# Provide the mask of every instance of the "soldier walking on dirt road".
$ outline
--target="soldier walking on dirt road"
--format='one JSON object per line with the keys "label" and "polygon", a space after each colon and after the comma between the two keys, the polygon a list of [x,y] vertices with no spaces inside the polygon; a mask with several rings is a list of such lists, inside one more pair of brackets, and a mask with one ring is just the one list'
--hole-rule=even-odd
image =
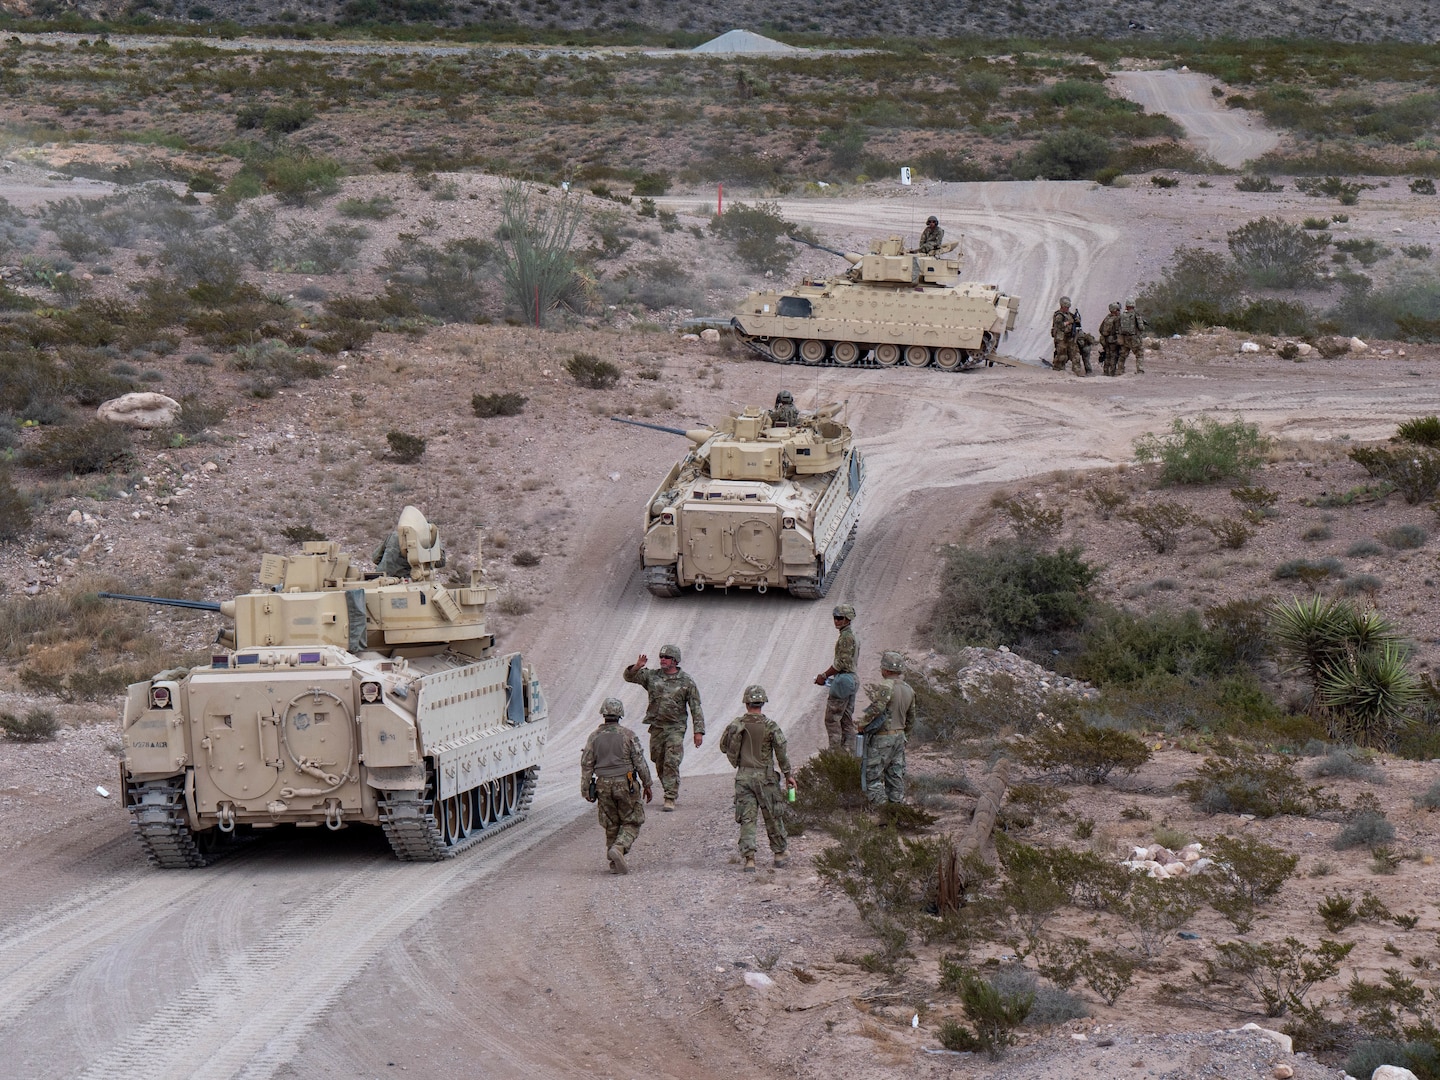
{"label": "soldier walking on dirt road", "polygon": [[612,874],[628,873],[626,858],[645,820],[644,805],[652,800],[652,779],[638,736],[618,723],[624,714],[623,702],[611,696],[601,704],[602,725],[589,736],[581,757],[581,796],[596,805],[599,822],[605,831],[607,854]]}
{"label": "soldier walking on dirt road", "polygon": [[828,692],[823,721],[829,746],[842,746],[853,751],[855,731],[854,720],[854,706],[858,689],[856,670],[858,644],[851,625],[856,613],[852,604],[842,604],[834,607],[832,615],[838,633],[832,665],[825,671],[817,675],[814,681],[816,685],[827,686]]}
{"label": "soldier walking on dirt road", "polygon": [[1116,353],[1116,374],[1124,374],[1127,355],[1134,352],[1136,374],[1144,374],[1143,363],[1143,341],[1141,336],[1147,325],[1135,310],[1135,299],[1126,297],[1124,308],[1119,317],[1118,324],[1118,345]]}
{"label": "soldier walking on dirt road", "polygon": [[1099,326],[1099,331],[1102,347],[1102,373],[1107,376],[1117,376],[1116,361],[1119,345],[1119,329],[1121,306],[1119,302],[1110,302],[1108,313]]}
{"label": "soldier walking on dirt road", "polygon": [[862,762],[862,783],[871,806],[876,809],[888,803],[900,803],[904,801],[906,764],[904,751],[908,735],[914,724],[914,691],[902,678],[904,659],[899,651],[885,651],[880,658],[882,682],[866,689],[872,697],[859,722],[865,738]]}
{"label": "soldier walking on dirt road", "polygon": [[1071,309],[1070,297],[1062,296],[1059,301],[1059,308],[1052,317],[1051,333],[1053,344],[1052,370],[1059,371],[1064,370],[1067,363],[1076,374],[1080,374],[1080,357],[1077,339],[1080,327],[1077,315]]}
{"label": "soldier walking on dirt road", "polygon": [[624,669],[622,676],[625,681],[645,687],[648,695],[648,706],[643,723],[650,727],[650,759],[655,765],[664,793],[663,811],[674,811],[679,789],[679,772],[684,753],[684,737],[688,714],[693,730],[694,747],[701,747],[704,734],[704,719],[698,688],[693,679],[679,668],[681,653],[677,645],[665,645],[659,650],[659,670],[644,667],[649,657],[642,653],[634,664]]}
{"label": "soldier walking on dirt road", "polygon": [[787,750],[787,740],[779,725],[764,714],[763,708],[769,696],[761,685],[751,685],[742,693],[746,713],[731,722],[721,736],[720,747],[737,771],[734,796],[735,818],[740,827],[739,846],[745,872],[756,872],[757,816],[763,815],[774,867],[786,866],[788,841],[781,813],[784,795],[771,763],[779,766],[787,789],[795,785]]}

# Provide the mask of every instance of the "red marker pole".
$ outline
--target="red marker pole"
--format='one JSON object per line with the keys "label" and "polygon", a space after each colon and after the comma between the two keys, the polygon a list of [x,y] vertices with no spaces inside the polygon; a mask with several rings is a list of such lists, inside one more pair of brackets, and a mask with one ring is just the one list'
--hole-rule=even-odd
{"label": "red marker pole", "polygon": [[717,185],[717,216],[723,216],[723,183]]}

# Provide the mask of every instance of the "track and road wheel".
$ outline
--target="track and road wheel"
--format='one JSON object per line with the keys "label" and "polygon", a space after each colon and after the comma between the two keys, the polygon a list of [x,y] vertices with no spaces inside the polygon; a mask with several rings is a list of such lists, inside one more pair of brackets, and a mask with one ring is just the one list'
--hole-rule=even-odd
{"label": "track and road wheel", "polygon": [[799,353],[802,360],[808,364],[818,364],[824,361],[828,350],[827,343],[816,339],[807,339],[800,344]]}
{"label": "track and road wheel", "polygon": [[459,835],[463,838],[469,837],[475,830],[475,811],[476,791],[472,790],[466,792],[459,796],[459,818],[458,827]]}
{"label": "track and road wheel", "polygon": [[835,363],[842,366],[851,366],[858,362],[862,351],[856,343],[848,341],[842,341],[834,344],[832,353]]}
{"label": "track and road wheel", "polygon": [[955,371],[962,365],[962,354],[960,350],[946,347],[937,349],[935,353],[935,362],[938,367],[946,371]]}
{"label": "track and road wheel", "polygon": [[781,362],[790,362],[796,356],[796,344],[792,339],[781,337],[770,340],[769,350],[774,359]]}
{"label": "track and road wheel", "polygon": [[195,831],[189,827],[185,801],[184,780],[183,776],[159,780],[127,783],[126,800],[136,835],[151,862],[164,869],[201,868],[214,861],[235,846],[236,833],[223,834],[216,827]]}
{"label": "track and road wheel", "polygon": [[875,347],[874,354],[876,362],[881,366],[890,367],[896,365],[901,357],[901,350],[899,345],[892,343],[882,343]]}
{"label": "track and road wheel", "polygon": [[801,599],[822,599],[829,591],[854,544],[858,530],[858,522],[853,524],[839,555],[829,572],[821,576],[788,579],[787,588],[791,595]]}
{"label": "track and road wheel", "polygon": [[[481,788],[442,800],[435,799],[435,777],[433,768],[427,770],[427,785],[424,791],[382,791],[378,794],[381,826],[397,857],[406,861],[437,861],[446,859],[523,820],[533,798],[539,767],[532,767],[492,781]],[[460,801],[471,796],[489,799],[494,812],[490,821],[475,829],[467,836],[460,833]],[[454,806],[456,831],[450,829],[451,817],[447,808]]]}
{"label": "track and road wheel", "polygon": [[914,367],[925,367],[930,363],[931,357],[929,348],[921,345],[910,345],[905,350],[904,355],[907,365]]}
{"label": "track and road wheel", "polygon": [[681,596],[682,590],[678,582],[677,568],[673,565],[644,566],[642,576],[647,589],[652,595],[669,598]]}

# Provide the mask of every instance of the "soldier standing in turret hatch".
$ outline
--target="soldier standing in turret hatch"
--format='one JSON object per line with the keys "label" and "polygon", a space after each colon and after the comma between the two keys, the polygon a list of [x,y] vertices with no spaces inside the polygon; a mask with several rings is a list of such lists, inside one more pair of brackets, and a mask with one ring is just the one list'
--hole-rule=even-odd
{"label": "soldier standing in turret hatch", "polygon": [[944,231],[939,225],[938,218],[933,215],[927,218],[925,229],[922,231],[917,249],[918,253],[930,255],[938,254],[943,243]]}
{"label": "soldier standing in turret hatch", "polygon": [[634,665],[625,668],[622,674],[624,680],[644,687],[648,694],[648,706],[643,723],[650,727],[650,759],[654,763],[664,791],[663,812],[674,812],[678,798],[679,772],[684,753],[684,736],[688,715],[693,727],[694,747],[702,746],[705,727],[699,692],[694,680],[679,668],[681,653],[678,646],[667,644],[659,652],[659,670],[646,668],[647,656],[641,653]]}
{"label": "soldier standing in turret hatch", "polygon": [[799,411],[795,405],[792,392],[785,388],[777,394],[774,407],[770,411],[773,426],[793,426],[797,424],[799,419]]}

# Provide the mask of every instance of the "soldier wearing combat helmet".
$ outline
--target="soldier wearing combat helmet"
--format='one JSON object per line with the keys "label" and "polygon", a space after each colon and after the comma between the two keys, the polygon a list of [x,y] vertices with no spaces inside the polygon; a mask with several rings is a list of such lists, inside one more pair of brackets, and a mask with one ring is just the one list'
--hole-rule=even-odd
{"label": "soldier wearing combat helmet", "polygon": [[829,692],[826,701],[823,722],[829,746],[853,747],[855,733],[854,708],[858,686],[856,671],[858,644],[851,624],[857,613],[851,604],[839,604],[832,610],[833,620],[838,633],[832,665],[814,678],[815,685],[827,686]]}
{"label": "soldier wearing combat helmet", "polygon": [[1070,296],[1062,296],[1059,301],[1059,308],[1052,317],[1051,333],[1053,345],[1052,369],[1057,371],[1065,369],[1067,362],[1077,375],[1080,370],[1080,356],[1077,338],[1080,331],[1079,317],[1071,308]]}
{"label": "soldier wearing combat helmet", "polygon": [[780,809],[784,794],[772,764],[778,765],[787,789],[795,785],[788,754],[786,738],[779,725],[763,713],[768,696],[762,685],[750,685],[742,694],[746,712],[732,721],[721,736],[720,745],[731,764],[737,768],[734,797],[736,821],[740,826],[739,846],[745,872],[754,872],[757,843],[757,816],[763,816],[774,865],[781,868],[787,864],[787,837]]}
{"label": "soldier wearing combat helmet", "polygon": [[882,653],[880,664],[882,679],[879,684],[866,687],[871,699],[859,723],[865,738],[862,766],[862,783],[871,806],[877,808],[889,803],[903,803],[905,791],[905,743],[915,720],[914,691],[903,679],[904,657],[899,651],[888,650]]}
{"label": "soldier wearing combat helmet", "polygon": [[795,407],[792,392],[788,390],[782,390],[777,394],[774,407],[770,411],[773,426],[794,426],[799,421],[799,410]]}
{"label": "soldier wearing combat helmet", "polygon": [[623,702],[610,696],[601,705],[602,725],[589,736],[581,757],[581,796],[596,805],[598,819],[605,832],[607,854],[612,874],[628,873],[626,858],[645,820],[644,805],[652,800],[652,778],[636,733],[618,723],[624,714]]}
{"label": "soldier wearing combat helmet", "polygon": [[930,255],[938,254],[943,243],[944,231],[939,225],[938,218],[933,215],[927,218],[925,229],[922,231],[917,249],[918,253]]}
{"label": "soldier wearing combat helmet", "polygon": [[1110,302],[1108,313],[1099,326],[1099,334],[1102,345],[1102,371],[1107,376],[1116,376],[1116,360],[1119,344],[1119,329],[1121,306],[1119,302]]}
{"label": "soldier wearing combat helmet", "polygon": [[635,663],[622,671],[623,680],[645,687],[648,695],[648,705],[643,723],[650,727],[650,759],[654,763],[664,791],[663,811],[674,811],[678,796],[680,767],[684,753],[684,737],[688,716],[693,728],[694,747],[701,747],[704,734],[704,719],[698,688],[693,679],[679,668],[681,653],[678,646],[668,644],[659,649],[659,670],[646,668],[647,656],[642,653]]}

